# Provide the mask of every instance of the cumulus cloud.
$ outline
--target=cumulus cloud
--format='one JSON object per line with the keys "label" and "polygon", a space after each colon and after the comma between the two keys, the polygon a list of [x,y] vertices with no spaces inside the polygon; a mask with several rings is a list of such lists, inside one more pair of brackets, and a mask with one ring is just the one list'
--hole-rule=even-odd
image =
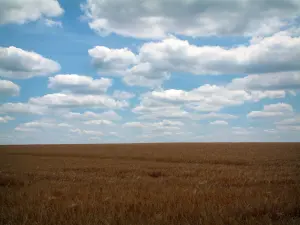
{"label": "cumulus cloud", "polygon": [[249,90],[251,91],[247,91],[251,94],[252,100],[256,102],[266,98],[273,99],[284,98],[286,96],[286,92],[283,90],[274,90],[268,91],[270,90],[262,91],[253,91]]}
{"label": "cumulus cloud", "polygon": [[39,130],[35,128],[34,128],[18,127],[20,126],[17,127],[13,130],[17,131],[22,132],[36,132]]}
{"label": "cumulus cloud", "polygon": [[88,139],[91,141],[101,141],[103,139],[100,137],[89,137]]}
{"label": "cumulus cloud", "polygon": [[169,118],[176,119],[185,118],[189,118],[189,113],[181,108],[182,107],[173,107],[167,106],[166,108],[162,107],[148,108],[148,106],[140,105],[131,110],[138,115],[138,119],[150,119]]}
{"label": "cumulus cloud", "polygon": [[237,116],[229,114],[211,112],[209,113],[201,113],[201,114],[193,112],[187,110],[183,101],[180,103],[169,101],[164,101],[163,99],[159,99],[153,98],[150,93],[143,95],[140,104],[131,110],[138,115],[138,119],[162,119],[166,118],[177,119],[184,119],[199,120],[214,119],[218,118],[223,119],[236,119]]}
{"label": "cumulus cloud", "polygon": [[210,122],[211,125],[228,125],[228,122],[226,121],[221,120],[218,120]]}
{"label": "cumulus cloud", "polygon": [[158,101],[154,99],[153,100],[149,94],[146,94],[141,97],[141,101],[139,105],[132,109],[132,111],[136,114],[141,115],[137,118],[142,119],[148,119],[169,118],[187,118],[189,117],[189,113],[183,109],[180,105],[177,105],[171,104],[167,102]]}
{"label": "cumulus cloud", "polygon": [[149,142],[149,140],[157,140],[157,138],[165,138],[163,137],[169,138],[173,138],[178,141],[178,138],[182,138],[184,135],[187,139],[189,137],[186,135],[190,135],[190,133],[188,132],[182,132],[177,130],[167,131],[162,130],[158,132],[143,133],[145,134],[143,134],[138,136],[137,138],[140,139],[140,142]]}
{"label": "cumulus cloud", "polygon": [[0,78],[0,96],[15,96],[19,95],[20,89],[20,87],[16,84],[10,81],[6,80],[1,80]]}
{"label": "cumulus cloud", "polygon": [[14,120],[14,118],[9,116],[3,116],[5,117],[0,116],[0,123],[6,123],[12,120]]}
{"label": "cumulus cloud", "polygon": [[42,56],[34,52],[25,51],[25,50],[12,46],[7,48],[0,47],[0,76],[6,77],[14,79],[25,79],[30,78],[36,76],[44,76],[56,72],[60,70],[60,65],[56,62],[50,59],[45,58]]}
{"label": "cumulus cloud", "polygon": [[1,105],[0,106],[0,114],[12,114],[10,113],[19,114],[32,114],[41,115],[45,114],[48,110],[49,109],[45,106],[41,106],[28,103],[5,103]]}
{"label": "cumulus cloud", "polygon": [[40,130],[59,129],[64,129],[72,127],[70,124],[64,123],[58,123],[57,121],[50,119],[45,119],[41,120],[37,120],[20,124],[15,128],[16,131],[29,132],[37,131]]}
{"label": "cumulus cloud", "polygon": [[104,46],[96,46],[93,48],[88,50],[88,53],[92,59],[92,63],[99,73],[104,74],[112,73],[115,75],[122,73],[131,65],[136,63],[136,55],[126,48],[120,49],[111,49]]}
{"label": "cumulus cloud", "polygon": [[278,133],[278,130],[272,129],[265,129],[264,132],[272,134],[274,134]]}
{"label": "cumulus cloud", "polygon": [[20,125],[22,126],[30,128],[47,128],[55,126],[55,124],[47,122],[39,121],[31,121],[33,122],[28,122]]}
{"label": "cumulus cloud", "polygon": [[300,3],[294,0],[276,1],[263,0],[255,2],[248,0],[243,1],[237,0],[226,1],[216,0],[189,1],[181,0],[170,1],[168,0],[149,0],[145,1],[129,0],[124,1],[96,0],[87,0],[86,3],[81,5],[85,15],[89,20],[89,27],[101,35],[107,35],[112,33],[139,38],[160,38],[165,37],[168,33],[195,37],[200,36],[231,35],[265,35],[274,33],[290,23],[299,15],[300,7]]}
{"label": "cumulus cloud", "polygon": [[159,128],[159,126],[163,127],[170,126],[183,126],[184,124],[183,122],[179,121],[163,120],[160,122],[154,123],[156,127],[157,125]]}
{"label": "cumulus cloud", "polygon": [[46,26],[51,27],[57,27],[62,28],[63,26],[61,21],[56,21],[49,19],[44,19],[44,22]]}
{"label": "cumulus cloud", "polygon": [[284,131],[294,131],[299,132],[300,130],[300,125],[293,125],[285,126],[279,125],[281,126],[277,126],[277,129]]}
{"label": "cumulus cloud", "polygon": [[[156,87],[161,85],[163,81],[169,79],[173,72],[177,72],[190,73],[196,75],[219,75],[234,74],[238,75],[261,74],[266,74],[268,78],[255,78],[259,75],[244,79],[270,79],[270,73],[281,73],[286,72],[282,79],[289,83],[293,80],[299,80],[297,75],[293,75],[287,72],[300,71],[300,66],[298,62],[300,58],[300,38],[289,36],[283,33],[279,33],[272,36],[258,39],[253,39],[249,45],[244,45],[228,48],[217,46],[198,46],[190,44],[188,41],[179,39],[174,37],[169,37],[161,41],[151,42],[143,44],[136,55],[126,49],[109,49],[102,46],[98,46],[93,49],[89,50],[94,66],[100,71],[118,71],[117,73],[122,76],[125,83],[132,86],[133,85],[151,87]],[[239,84],[247,82],[242,80],[235,80],[234,82]],[[125,59],[130,58],[129,62],[124,63]],[[276,85],[276,81],[273,80],[271,85]],[[279,77],[277,83],[282,81]],[[95,49],[106,49],[101,51]],[[120,57],[125,54],[127,57]],[[232,86],[237,86],[233,83]]]}
{"label": "cumulus cloud", "polygon": [[84,122],[84,124],[89,125],[111,125],[115,124],[111,121],[107,120],[91,120]]}
{"label": "cumulus cloud", "polygon": [[123,74],[124,78],[123,79],[126,84],[130,86],[134,86],[155,87],[160,87],[164,80],[168,80],[170,77],[170,73],[167,71],[161,70],[159,69],[154,67],[151,63],[146,62],[144,63],[142,62],[126,70]]}
{"label": "cumulus cloud", "polygon": [[152,123],[150,122],[135,122],[137,121],[132,122],[128,122],[123,124],[123,127],[132,128],[142,128],[151,132],[156,131],[169,131],[180,130],[180,126],[181,127],[185,125],[180,121],[173,121],[167,120],[163,120],[161,121]]}
{"label": "cumulus cloud", "polygon": [[276,103],[278,104],[274,104],[266,105],[264,106],[262,111],[254,111],[250,112],[247,116],[249,118],[262,118],[271,117],[286,116],[291,115],[293,112],[293,108],[291,105],[284,103]]}
{"label": "cumulus cloud", "polygon": [[146,126],[143,124],[144,123],[139,122],[127,122],[123,124],[123,127],[138,128],[142,128]]}
{"label": "cumulus cloud", "polygon": [[300,88],[300,74],[299,70],[294,72],[271,73],[269,74],[260,74],[245,76],[247,77],[233,79],[231,83],[227,85],[229,86],[228,87],[237,89],[258,90],[299,90]]}
{"label": "cumulus cloud", "polygon": [[67,127],[72,127],[72,125],[65,123],[58,123],[57,126],[60,127],[64,127],[69,128]]}
{"label": "cumulus cloud", "polygon": [[188,41],[178,39],[174,37],[158,42],[149,42],[143,45],[139,52],[139,57],[141,63],[149,62],[153,70],[179,72],[188,72],[196,75],[219,74],[245,74],[279,72],[285,71],[300,70],[300,66],[297,62],[300,58],[300,38],[281,35],[280,34],[260,39],[248,45],[244,45],[228,48],[217,46],[198,46],[190,44]]}
{"label": "cumulus cloud", "polygon": [[69,119],[90,120],[97,120],[95,119],[102,120],[120,120],[123,118],[114,111],[110,110],[110,111],[103,112],[101,113],[97,113],[89,111],[87,111],[82,113],[74,112],[69,112],[63,115],[64,118]]}
{"label": "cumulus cloud", "polygon": [[166,102],[170,104],[184,104],[188,108],[192,109],[196,111],[208,111],[206,112],[218,111],[225,107],[232,106],[240,105],[247,101],[258,101],[265,98],[281,98],[285,96],[285,91],[273,91],[263,92],[259,91],[249,92],[245,90],[241,90],[229,89],[224,86],[210,85],[206,84],[198,88],[187,91],[174,89],[155,91],[150,92],[144,97],[146,101],[150,101],[147,99],[151,99],[158,104],[161,102]]}
{"label": "cumulus cloud", "polygon": [[285,131],[300,131],[300,117],[299,115],[295,115],[292,117],[288,118],[275,122],[276,127],[278,130]]}
{"label": "cumulus cloud", "polygon": [[116,109],[123,108],[128,106],[128,104],[125,100],[121,101],[118,101],[109,96],[105,95],[85,95],[69,93],[56,93],[52,94],[49,94],[39,97],[30,98],[29,103],[37,105],[52,107],[65,108],[87,107],[98,108],[109,108]]}
{"label": "cumulus cloud", "polygon": [[[176,98],[176,96],[171,96],[175,98],[157,98],[157,96],[153,97],[151,92],[142,96],[140,104],[131,110],[136,114],[139,115],[138,119],[159,119],[163,118],[184,119],[198,120],[217,119],[217,118],[224,119],[236,119],[237,116],[229,114],[212,112],[206,113],[198,113],[197,110],[190,111],[190,110],[187,111],[188,108],[191,108],[190,102],[184,99]],[[211,111],[211,109],[215,109],[215,107],[209,107]],[[202,109],[201,111],[210,111]]]}
{"label": "cumulus cloud", "polygon": [[71,129],[70,132],[79,134],[80,135],[88,135],[92,136],[91,135],[101,136],[104,134],[100,131],[90,130],[86,130],[77,128],[75,129]]}
{"label": "cumulus cloud", "polygon": [[92,77],[74,74],[60,74],[49,78],[49,82],[48,87],[53,89],[66,91],[70,91],[76,93],[102,93],[106,92],[108,88],[112,86],[112,80],[107,78],[93,79]]}
{"label": "cumulus cloud", "polygon": [[30,21],[35,21],[41,18],[46,17],[56,17],[61,15],[64,11],[57,0],[21,0],[23,1],[15,0],[1,0],[0,15],[0,24],[8,24],[10,23],[23,24]]}
{"label": "cumulus cloud", "polygon": [[206,84],[194,89],[188,91],[175,89],[163,90],[159,90],[148,92],[142,95],[140,103],[131,110],[138,115],[138,119],[142,120],[151,119],[149,120],[158,119],[166,119],[170,118],[177,119],[200,120],[217,119],[224,120],[237,118],[238,116],[224,113],[218,113],[218,111],[228,107],[241,105],[247,102],[256,102],[266,98],[274,99],[275,98],[281,98],[285,96],[285,91],[251,91],[230,89],[225,86],[210,85]]}
{"label": "cumulus cloud", "polygon": [[136,96],[135,95],[135,94],[129,92],[117,90],[116,89],[113,93],[113,97],[117,99],[130,99]]}
{"label": "cumulus cloud", "polygon": [[289,118],[281,120],[282,121],[275,122],[275,124],[280,125],[300,125],[300,116],[298,115],[292,118]]}
{"label": "cumulus cloud", "polygon": [[239,116],[223,113],[219,113],[211,112],[209,113],[201,114],[197,114],[191,115],[191,118],[196,120],[217,119],[215,118],[223,119],[237,119],[238,117]]}
{"label": "cumulus cloud", "polygon": [[232,127],[232,133],[236,135],[248,135],[252,133],[253,133],[253,129],[249,128],[239,127]]}

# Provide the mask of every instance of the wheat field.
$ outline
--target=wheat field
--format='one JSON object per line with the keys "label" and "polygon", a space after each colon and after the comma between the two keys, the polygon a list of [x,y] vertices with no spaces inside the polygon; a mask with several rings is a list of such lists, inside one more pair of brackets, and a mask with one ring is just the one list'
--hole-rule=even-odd
{"label": "wheat field", "polygon": [[171,144],[133,144],[111,145],[54,145],[0,146],[0,224],[9,225],[110,225],[132,224],[145,225],[155,224],[162,225],[235,225],[239,224],[252,225],[295,225],[300,223],[300,143],[175,143]]}

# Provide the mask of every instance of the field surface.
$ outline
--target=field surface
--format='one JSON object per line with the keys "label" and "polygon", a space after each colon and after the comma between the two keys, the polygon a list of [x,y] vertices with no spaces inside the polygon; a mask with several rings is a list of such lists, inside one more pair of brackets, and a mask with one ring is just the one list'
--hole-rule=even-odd
{"label": "field surface", "polygon": [[241,143],[195,144],[175,143],[171,144],[78,145],[0,146],[0,225],[121,225],[153,225],[201,225],[253,225],[293,225],[300,224],[300,143]]}

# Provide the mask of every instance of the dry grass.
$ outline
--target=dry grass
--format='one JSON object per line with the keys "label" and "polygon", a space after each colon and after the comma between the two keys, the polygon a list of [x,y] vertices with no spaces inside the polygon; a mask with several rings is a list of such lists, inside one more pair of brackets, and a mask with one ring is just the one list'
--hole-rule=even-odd
{"label": "dry grass", "polygon": [[252,224],[263,225],[300,224],[300,144],[293,143],[287,144],[272,143],[264,144],[239,143],[235,144],[177,144],[99,145],[23,146],[0,146],[0,224],[11,225],[100,225],[135,224],[142,225],[157,224],[162,225],[166,224],[195,225]]}

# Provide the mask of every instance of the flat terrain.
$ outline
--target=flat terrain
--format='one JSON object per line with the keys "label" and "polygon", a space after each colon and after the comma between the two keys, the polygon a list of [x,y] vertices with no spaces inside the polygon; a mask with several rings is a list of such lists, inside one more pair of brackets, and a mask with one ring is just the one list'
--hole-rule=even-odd
{"label": "flat terrain", "polygon": [[175,143],[173,144],[90,145],[47,145],[25,146],[0,146],[0,224],[11,225],[102,225],[132,224],[143,225],[155,224],[162,225],[199,225],[217,225],[254,224],[258,225],[283,224],[289,225],[300,224],[300,143],[245,143],[193,144]]}

